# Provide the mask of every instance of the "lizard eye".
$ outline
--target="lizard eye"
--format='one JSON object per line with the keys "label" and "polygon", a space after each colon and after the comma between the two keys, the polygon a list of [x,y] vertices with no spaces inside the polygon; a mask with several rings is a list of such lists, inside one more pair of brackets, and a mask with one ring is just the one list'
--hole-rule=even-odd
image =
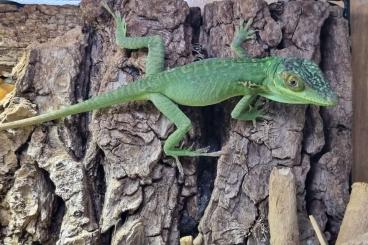
{"label": "lizard eye", "polygon": [[294,91],[300,91],[304,90],[305,86],[303,81],[297,77],[293,75],[289,75],[285,77],[285,85],[290,89]]}
{"label": "lizard eye", "polygon": [[298,82],[295,80],[290,80],[288,83],[290,87],[297,87],[298,86]]}

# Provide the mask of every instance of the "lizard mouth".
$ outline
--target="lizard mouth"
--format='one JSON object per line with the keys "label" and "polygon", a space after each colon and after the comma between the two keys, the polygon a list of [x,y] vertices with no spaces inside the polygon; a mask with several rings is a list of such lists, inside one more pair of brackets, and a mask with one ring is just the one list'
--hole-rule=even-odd
{"label": "lizard mouth", "polygon": [[335,94],[331,94],[327,96],[326,96],[324,100],[317,100],[309,99],[309,102],[310,100],[311,104],[313,104],[321,106],[335,106],[338,102],[338,96]]}
{"label": "lizard mouth", "polygon": [[336,94],[331,94],[327,96],[318,96],[315,100],[313,97],[309,96],[303,96],[297,97],[293,96],[291,97],[285,96],[285,94],[278,96],[273,95],[275,94],[261,94],[261,96],[265,97],[271,100],[283,103],[294,104],[311,104],[321,106],[333,106],[337,104],[338,102],[338,98]]}

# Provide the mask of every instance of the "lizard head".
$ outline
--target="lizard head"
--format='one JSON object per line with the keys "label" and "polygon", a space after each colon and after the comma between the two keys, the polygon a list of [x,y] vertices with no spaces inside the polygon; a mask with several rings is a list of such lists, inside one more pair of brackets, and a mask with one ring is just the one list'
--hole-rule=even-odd
{"label": "lizard head", "polygon": [[269,78],[267,84],[267,92],[263,96],[275,101],[286,103],[299,104],[311,104],[323,106],[332,106],[337,104],[338,99],[336,94],[330,86],[329,81],[325,79],[321,71],[317,65],[309,60],[297,58],[283,58]]}

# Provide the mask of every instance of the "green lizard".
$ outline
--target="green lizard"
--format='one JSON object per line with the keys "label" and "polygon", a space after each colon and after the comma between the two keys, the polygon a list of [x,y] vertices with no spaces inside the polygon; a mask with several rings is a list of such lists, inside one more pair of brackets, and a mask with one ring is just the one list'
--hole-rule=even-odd
{"label": "green lizard", "polygon": [[119,13],[113,13],[106,4],[102,5],[113,15],[116,25],[116,42],[122,48],[131,49],[148,48],[146,68],[146,75],[140,80],[111,92],[106,93],[74,105],[37,116],[13,122],[9,122],[0,124],[0,130],[27,126],[37,124],[75,114],[94,110],[125,102],[141,100],[148,100],[176,126],[176,130],[168,137],[164,145],[165,154],[174,158],[180,166],[179,156],[219,156],[223,152],[209,152],[205,149],[192,150],[178,148],[177,146],[192,126],[190,119],[182,112],[178,105],[197,106],[204,106],[218,103],[232,97],[242,97],[231,113],[232,118],[242,120],[254,120],[262,116],[262,111],[250,105],[258,95],[277,102],[297,104],[313,104],[323,106],[334,106],[337,102],[337,97],[317,65],[308,60],[296,58],[284,58],[275,56],[263,58],[250,58],[241,46],[244,41],[252,38],[254,31],[250,30],[251,20],[246,25],[242,22],[236,33],[231,46],[238,58],[215,58],[203,60],[164,71],[164,46],[162,38],[158,36],[138,37],[126,37],[126,23]]}

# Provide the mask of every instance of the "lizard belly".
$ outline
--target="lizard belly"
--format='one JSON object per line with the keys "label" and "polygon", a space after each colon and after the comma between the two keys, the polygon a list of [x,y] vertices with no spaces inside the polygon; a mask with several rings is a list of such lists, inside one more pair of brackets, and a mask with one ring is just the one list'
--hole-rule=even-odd
{"label": "lizard belly", "polygon": [[197,84],[191,84],[191,86],[175,86],[170,86],[165,89],[164,95],[165,95],[176,103],[181,105],[194,106],[203,106],[215,104],[235,96],[241,95],[240,93],[236,93],[232,87],[227,84],[218,84],[204,83],[200,84],[196,83]]}

